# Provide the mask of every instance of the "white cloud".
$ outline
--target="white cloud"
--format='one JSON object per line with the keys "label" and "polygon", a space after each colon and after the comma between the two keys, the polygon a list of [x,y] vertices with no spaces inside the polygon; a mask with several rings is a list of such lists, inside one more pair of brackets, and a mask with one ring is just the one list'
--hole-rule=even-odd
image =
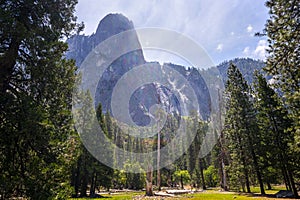
{"label": "white cloud", "polygon": [[223,44],[221,43],[219,44],[218,45],[216,48],[217,51],[221,52],[223,49]]}
{"label": "white cloud", "polygon": [[247,57],[251,57],[255,59],[265,60],[266,58],[267,53],[266,49],[268,48],[268,45],[266,40],[259,40],[259,41],[256,46],[255,49],[248,46],[244,48],[243,53],[243,55]]}
{"label": "white cloud", "polygon": [[247,28],[247,32],[249,33],[253,31],[253,28],[251,24],[249,24]]}
{"label": "white cloud", "polygon": [[255,51],[254,49],[253,55],[257,58],[263,60],[267,59],[266,58],[267,53],[266,50],[268,47],[267,41],[265,40],[260,40],[257,45]]}
{"label": "white cloud", "polygon": [[248,46],[244,48],[243,53],[245,56],[249,56],[250,51],[250,47]]}
{"label": "white cloud", "polygon": [[[218,0],[214,1],[200,0],[188,0],[184,1],[180,0],[150,0],[146,1],[134,0],[127,1],[119,0],[110,1],[104,0],[79,0],[75,10],[78,17],[78,21],[84,21],[85,25],[84,34],[89,35],[96,31],[97,25],[102,18],[109,13],[121,13],[132,21],[136,28],[149,27],[156,27],[170,29],[186,35],[195,41],[205,49],[216,62],[220,62],[226,59],[240,56],[242,48],[248,46],[254,49],[253,45],[258,41],[248,35],[244,37],[245,32],[253,35],[254,28],[258,30],[263,29],[266,20],[268,16],[268,11],[263,1],[243,0],[245,1],[233,0]],[[222,42],[222,45],[217,45]],[[226,46],[226,51],[223,47]],[[222,51],[222,54],[218,53]]]}

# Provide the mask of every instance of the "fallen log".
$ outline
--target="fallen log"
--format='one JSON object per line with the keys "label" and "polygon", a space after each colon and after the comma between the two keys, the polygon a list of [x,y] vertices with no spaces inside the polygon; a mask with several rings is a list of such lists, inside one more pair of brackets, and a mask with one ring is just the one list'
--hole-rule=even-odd
{"label": "fallen log", "polygon": [[186,194],[190,193],[192,191],[188,190],[166,190],[166,193],[175,195]]}
{"label": "fallen log", "polygon": [[154,195],[156,196],[169,197],[175,197],[175,195],[174,194],[170,194],[163,192],[155,192]]}

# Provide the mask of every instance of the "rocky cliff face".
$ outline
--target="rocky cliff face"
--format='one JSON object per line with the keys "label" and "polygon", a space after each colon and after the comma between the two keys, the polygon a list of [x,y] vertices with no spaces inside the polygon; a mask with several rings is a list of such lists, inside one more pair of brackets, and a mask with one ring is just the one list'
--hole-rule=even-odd
{"label": "rocky cliff face", "polygon": [[[93,49],[99,44],[110,37],[122,32],[134,29],[133,23],[126,18],[126,17],[121,14],[109,14],[101,20],[95,33],[90,36],[80,35],[76,35],[69,39],[68,40],[69,49],[66,55],[67,58],[75,59],[77,65],[79,68],[83,61],[90,52]],[[128,65],[133,64],[133,65],[143,63],[145,62],[142,49],[135,51],[130,54],[126,57],[126,56],[121,58],[130,58],[131,62],[127,63]],[[131,40],[129,40],[127,45],[135,45],[134,43],[138,43],[137,45],[140,46],[137,35],[133,35]]]}
{"label": "rocky cliff face", "polygon": [[187,80],[194,91],[198,101],[199,109],[200,114],[203,119],[206,120],[208,119],[211,111],[211,103],[210,105],[211,100],[209,91],[206,83],[204,79],[200,73],[196,68],[186,68],[183,66],[167,63],[168,64],[164,64],[164,65],[176,70],[177,71]]}
{"label": "rocky cliff face", "polygon": [[[205,73],[193,68],[186,68],[186,67],[169,63],[162,66],[157,62],[150,63],[145,61],[142,49],[138,49],[125,54],[115,59],[105,71],[99,79],[95,96],[95,106],[101,103],[104,112],[111,111],[111,103],[112,93],[114,88],[123,75],[138,66],[147,65],[158,66],[162,68],[167,67],[175,70],[180,73],[193,89],[197,98],[201,116],[205,121],[209,118],[211,111],[211,103],[213,101],[209,92],[208,86],[211,88],[214,83],[206,83],[201,74],[210,73],[214,74],[213,70],[208,69]],[[178,116],[182,115],[182,110],[178,98],[172,93],[172,89],[155,82],[143,85],[135,90],[132,95],[129,102],[129,112],[132,119],[137,125],[145,126],[149,124],[151,120],[151,114],[150,110],[152,106],[157,104],[161,105],[166,112]],[[78,68],[86,57],[96,46],[110,37],[125,31],[134,29],[133,23],[121,14],[110,14],[101,20],[97,29],[96,33],[90,36],[77,35],[68,40],[69,50],[66,55],[67,58],[75,59]],[[243,59],[237,59],[233,61],[238,67],[242,69],[242,72],[251,83],[254,69],[260,69],[262,68],[263,63],[251,60]],[[140,46],[137,35],[134,30],[126,41],[125,45]],[[214,69],[221,72],[220,73],[224,82],[227,76],[226,72],[230,62],[225,62]],[[256,67],[253,69],[246,69],[247,62]],[[190,100],[183,96],[184,102],[188,104]],[[169,85],[173,85],[172,80],[169,80]],[[138,77],[142,79],[143,77]]]}

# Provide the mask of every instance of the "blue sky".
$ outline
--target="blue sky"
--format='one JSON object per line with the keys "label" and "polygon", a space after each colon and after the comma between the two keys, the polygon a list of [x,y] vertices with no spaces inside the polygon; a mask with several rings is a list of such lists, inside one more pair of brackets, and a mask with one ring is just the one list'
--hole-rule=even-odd
{"label": "blue sky", "polygon": [[[76,10],[76,14],[79,22],[83,21],[85,25],[84,35],[89,35],[96,31],[97,26],[100,20],[106,15],[110,13],[121,13],[132,21],[136,28],[153,27],[163,28],[173,30],[183,34],[189,37],[204,48],[215,64],[238,57],[250,57],[256,59],[265,59],[267,43],[266,38],[262,37],[254,37],[254,33],[262,30],[268,17],[268,11],[262,0],[126,0],[79,0]],[[146,60],[152,60],[177,62],[178,61],[168,54],[164,55],[149,51],[145,51]],[[179,60],[177,64],[182,64]]]}

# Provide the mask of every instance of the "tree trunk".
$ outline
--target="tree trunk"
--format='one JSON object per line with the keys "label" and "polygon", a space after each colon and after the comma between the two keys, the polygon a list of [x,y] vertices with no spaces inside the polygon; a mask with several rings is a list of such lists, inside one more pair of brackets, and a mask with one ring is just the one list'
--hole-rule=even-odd
{"label": "tree trunk", "polygon": [[184,189],[183,177],[181,173],[180,179],[181,185],[181,189]]}
{"label": "tree trunk", "polygon": [[290,168],[287,165],[287,161],[285,157],[287,155],[282,155],[281,153],[280,157],[281,155],[280,159],[281,157],[281,168],[285,183],[286,187],[286,189],[292,191],[292,181],[291,181],[288,168]]}
{"label": "tree trunk", "polygon": [[295,183],[294,180],[293,175],[290,169],[288,169],[288,175],[290,179],[291,183],[292,191],[294,195],[295,198],[298,198],[299,197],[296,186],[295,187]]}
{"label": "tree trunk", "polygon": [[272,187],[269,181],[267,183],[267,189],[270,190],[272,189]]}
{"label": "tree trunk", "polygon": [[220,179],[220,183],[221,189],[222,187],[224,191],[227,191],[227,186],[226,173],[224,159],[225,155],[225,151],[223,147],[224,141],[224,134],[222,124],[222,98],[220,93],[220,89],[218,87],[218,94],[219,110],[218,114],[219,118],[220,137],[218,141],[219,141],[220,154],[219,155]]}
{"label": "tree trunk", "polygon": [[87,195],[88,178],[88,172],[86,166],[86,161],[83,162],[85,162],[83,168],[83,172],[81,182],[80,197],[86,197]]}
{"label": "tree trunk", "polygon": [[148,170],[146,174],[146,196],[153,196],[152,181],[153,174],[153,170],[151,165],[148,165]]}
{"label": "tree trunk", "polygon": [[85,172],[82,178],[81,186],[80,193],[80,197],[86,197],[87,195],[87,186],[88,184],[87,175]]}
{"label": "tree trunk", "polygon": [[227,184],[226,172],[225,167],[224,158],[222,158],[222,164],[221,162],[222,166],[222,173],[223,177],[222,175],[223,187],[224,191],[228,191]]}
{"label": "tree trunk", "polygon": [[286,186],[286,190],[291,190],[289,179],[288,179],[286,171],[284,166],[283,165],[282,163],[281,169],[284,180],[285,186]]}
{"label": "tree trunk", "polygon": [[13,38],[10,40],[12,41],[8,49],[0,59],[0,72],[1,70],[0,77],[0,92],[5,92],[8,87],[11,76],[13,72],[14,67],[16,63],[16,61],[18,54],[18,50],[21,42],[17,39]]}
{"label": "tree trunk", "polygon": [[[245,177],[245,181],[247,193],[251,193],[249,178],[248,169],[247,170],[246,165],[247,167],[245,157],[245,153],[242,146],[240,145],[240,148],[242,159],[243,168]],[[241,144],[241,138],[239,138],[239,143]]]}
{"label": "tree trunk", "polygon": [[258,180],[259,182],[261,194],[264,195],[265,193],[264,187],[263,183],[262,178],[258,164],[256,155],[253,149],[251,149],[251,150],[253,161],[254,166]]}
{"label": "tree trunk", "polygon": [[97,174],[96,175],[95,170],[94,168],[91,179],[90,193],[90,197],[94,197],[95,195],[96,186]]}
{"label": "tree trunk", "polygon": [[241,184],[242,188],[242,192],[245,193],[246,192],[245,187],[245,183],[243,181],[245,180],[240,179]]}
{"label": "tree trunk", "polygon": [[81,159],[78,159],[76,169],[76,171],[74,175],[74,184],[75,196],[77,197],[79,193],[80,181],[80,174],[81,176],[80,171],[80,169]]}
{"label": "tree trunk", "polygon": [[160,167],[160,132],[158,132],[158,140],[157,155],[157,186],[159,191],[161,191],[161,182]]}
{"label": "tree trunk", "polygon": [[200,164],[199,162],[200,166],[200,171],[201,175],[202,185],[203,190],[207,189],[206,188],[205,180],[204,176],[203,167],[201,159],[199,159]]}
{"label": "tree trunk", "polygon": [[246,168],[244,169],[245,171],[245,177],[246,185],[247,193],[251,193],[250,185],[249,178],[248,170]]}
{"label": "tree trunk", "polygon": [[167,183],[168,187],[172,187],[172,179],[171,170],[167,170],[168,174],[167,175]]}

